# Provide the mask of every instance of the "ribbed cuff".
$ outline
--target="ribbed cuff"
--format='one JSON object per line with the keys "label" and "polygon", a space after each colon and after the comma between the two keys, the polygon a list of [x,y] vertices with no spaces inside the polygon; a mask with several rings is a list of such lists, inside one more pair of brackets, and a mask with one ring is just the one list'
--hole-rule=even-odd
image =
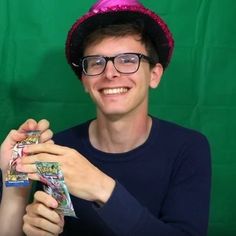
{"label": "ribbed cuff", "polygon": [[111,196],[107,202],[101,207],[94,207],[99,216],[101,217],[108,227],[110,227],[116,234],[121,235],[126,235],[127,233],[132,231],[133,227],[135,227],[139,221],[139,220],[144,209],[136,199],[118,182],[116,180],[116,184]]}

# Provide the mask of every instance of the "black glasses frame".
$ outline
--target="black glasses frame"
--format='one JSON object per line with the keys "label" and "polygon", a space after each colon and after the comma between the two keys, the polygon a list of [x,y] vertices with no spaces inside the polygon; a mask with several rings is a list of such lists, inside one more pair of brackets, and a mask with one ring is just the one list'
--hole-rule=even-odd
{"label": "black glasses frame", "polygon": [[[82,67],[82,69],[83,73],[87,76],[96,76],[101,74],[105,71],[107,64],[108,61],[112,61],[114,67],[119,73],[124,74],[131,74],[137,72],[140,66],[140,62],[142,58],[152,65],[154,65],[158,62],[156,62],[151,58],[143,54],[139,53],[120,53],[122,54],[117,54],[117,55],[112,57],[96,55],[85,56],[81,58],[79,65],[73,64],[74,66],[78,67]],[[138,66],[136,70],[131,72],[122,72],[117,69],[114,62],[115,58],[116,58],[122,55],[126,55],[127,54],[135,55],[137,56],[139,60],[138,62]],[[84,63],[85,59],[89,58],[92,57],[99,57],[104,59],[105,60],[105,64],[103,69],[100,73],[92,75],[87,73],[84,68]]]}

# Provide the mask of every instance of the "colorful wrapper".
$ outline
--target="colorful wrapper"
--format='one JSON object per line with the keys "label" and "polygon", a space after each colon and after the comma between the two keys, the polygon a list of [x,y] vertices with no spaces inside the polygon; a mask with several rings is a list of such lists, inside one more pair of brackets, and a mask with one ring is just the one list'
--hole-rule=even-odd
{"label": "colorful wrapper", "polygon": [[17,159],[22,157],[23,155],[23,150],[24,146],[33,144],[37,144],[39,142],[40,132],[41,131],[35,130],[34,131],[30,131],[26,132],[27,136],[25,139],[15,145],[12,152],[12,159],[11,159],[9,164],[9,168],[6,175],[5,183],[6,187],[22,187],[27,186],[29,185],[29,181],[28,177],[26,173],[20,172],[16,170],[16,163]]}
{"label": "colorful wrapper", "polygon": [[40,180],[43,184],[44,191],[50,195],[57,200],[58,204],[58,206],[56,210],[59,214],[67,216],[71,216],[76,217],[74,210],[68,190],[64,180],[64,177],[60,168],[59,164],[56,162],[36,162],[37,171],[40,178]]}

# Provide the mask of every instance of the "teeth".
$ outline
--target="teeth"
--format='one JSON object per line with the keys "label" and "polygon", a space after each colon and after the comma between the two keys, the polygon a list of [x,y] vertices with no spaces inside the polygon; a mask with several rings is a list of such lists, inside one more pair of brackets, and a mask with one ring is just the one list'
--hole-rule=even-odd
{"label": "teeth", "polygon": [[103,92],[105,95],[118,94],[126,93],[128,90],[127,88],[111,88],[107,89],[104,89]]}

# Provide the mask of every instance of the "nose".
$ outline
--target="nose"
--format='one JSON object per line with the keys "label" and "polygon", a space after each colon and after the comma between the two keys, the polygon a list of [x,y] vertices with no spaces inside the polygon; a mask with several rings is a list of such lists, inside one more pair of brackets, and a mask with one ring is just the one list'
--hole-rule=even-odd
{"label": "nose", "polygon": [[108,60],[110,61],[107,61],[106,67],[104,73],[105,77],[110,80],[112,80],[119,76],[120,74],[116,69],[112,60]]}

